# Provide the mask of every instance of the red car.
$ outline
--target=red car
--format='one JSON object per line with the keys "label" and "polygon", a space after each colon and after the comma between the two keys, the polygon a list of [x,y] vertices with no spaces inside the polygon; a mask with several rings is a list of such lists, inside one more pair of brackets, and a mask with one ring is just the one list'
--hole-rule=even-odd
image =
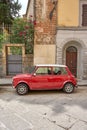
{"label": "red car", "polygon": [[67,93],[71,93],[75,90],[74,89],[77,85],[76,79],[75,78],[70,71],[67,66],[63,65],[38,65],[34,66],[29,69],[29,73],[25,74],[20,74],[13,77],[13,88],[16,88],[17,93],[21,95],[23,95],[27,93],[28,93],[29,90],[50,90],[54,89],[59,90],[57,89],[61,89],[65,90],[63,91]]}

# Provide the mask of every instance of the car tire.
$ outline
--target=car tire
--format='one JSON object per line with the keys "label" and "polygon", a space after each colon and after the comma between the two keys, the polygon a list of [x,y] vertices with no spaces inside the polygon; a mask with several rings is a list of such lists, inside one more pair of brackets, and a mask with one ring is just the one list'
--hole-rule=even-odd
{"label": "car tire", "polygon": [[72,93],[74,90],[74,85],[71,83],[66,83],[63,88],[63,91],[67,93]]}
{"label": "car tire", "polygon": [[16,90],[19,95],[24,95],[28,93],[28,86],[24,83],[20,83],[19,85],[18,83]]}

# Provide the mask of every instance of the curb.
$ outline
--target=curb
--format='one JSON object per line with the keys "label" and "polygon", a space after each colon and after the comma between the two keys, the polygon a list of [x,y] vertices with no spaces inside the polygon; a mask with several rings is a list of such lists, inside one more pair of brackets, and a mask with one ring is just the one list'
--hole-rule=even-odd
{"label": "curb", "polygon": [[3,84],[5,83],[1,84],[0,85],[1,86],[12,86],[12,84],[11,83]]}

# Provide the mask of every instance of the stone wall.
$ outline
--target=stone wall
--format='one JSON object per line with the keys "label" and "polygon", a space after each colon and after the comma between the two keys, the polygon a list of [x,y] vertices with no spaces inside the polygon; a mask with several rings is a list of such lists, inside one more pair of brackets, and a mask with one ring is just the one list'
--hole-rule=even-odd
{"label": "stone wall", "polygon": [[87,80],[87,59],[86,61],[87,57],[87,29],[85,28],[81,28],[77,27],[79,28],[62,28],[59,30],[58,31],[56,39],[57,43],[56,43],[57,48],[56,63],[61,64],[66,64],[66,48],[70,46],[73,46],[77,48],[77,77],[78,79],[82,79],[86,80],[85,79]]}
{"label": "stone wall", "polygon": [[8,76],[7,73],[8,67],[7,60],[7,56],[12,54],[10,52],[9,50],[9,47],[13,46],[17,46],[22,48],[22,73],[28,73],[28,69],[30,65],[31,67],[33,64],[33,54],[25,54],[25,46],[22,44],[12,44],[8,43],[10,44],[3,44],[2,54],[1,52],[0,55],[0,77],[3,77]]}
{"label": "stone wall", "polygon": [[22,68],[23,66],[23,73],[28,73],[29,71],[29,67],[33,65],[33,54],[26,54],[24,58],[23,64]]}
{"label": "stone wall", "polygon": [[0,77],[2,77],[3,73],[3,58],[1,53],[0,55]]}

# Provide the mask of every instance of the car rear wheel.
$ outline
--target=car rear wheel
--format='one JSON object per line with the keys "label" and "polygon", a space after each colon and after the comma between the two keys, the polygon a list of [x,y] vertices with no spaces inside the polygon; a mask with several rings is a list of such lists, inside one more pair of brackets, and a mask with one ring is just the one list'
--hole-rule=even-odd
{"label": "car rear wheel", "polygon": [[26,84],[22,83],[20,84],[18,84],[16,90],[19,95],[24,95],[28,93],[28,86]]}
{"label": "car rear wheel", "polygon": [[74,90],[74,85],[71,83],[66,83],[64,86],[63,91],[67,93],[72,93]]}

